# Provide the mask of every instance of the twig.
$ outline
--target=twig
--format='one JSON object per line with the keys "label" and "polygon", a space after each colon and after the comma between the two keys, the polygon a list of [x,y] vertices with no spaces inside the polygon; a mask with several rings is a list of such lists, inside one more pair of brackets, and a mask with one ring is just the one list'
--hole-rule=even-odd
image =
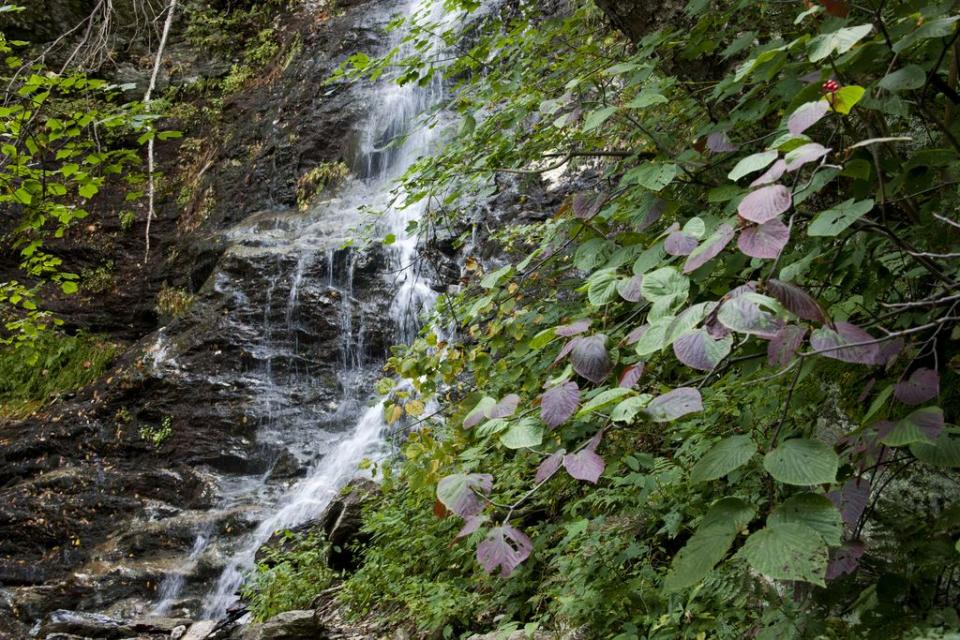
{"label": "twig", "polygon": [[[170,0],[167,9],[167,14],[163,30],[154,61],[154,67],[144,99],[145,106],[149,109],[153,91],[155,89],[161,65],[164,50],[172,25],[178,0]],[[154,169],[155,163],[154,146],[154,139],[152,135],[148,142],[148,211],[145,232],[145,244],[144,265],[149,261],[150,245],[150,235],[151,223],[155,213],[155,184]]]}

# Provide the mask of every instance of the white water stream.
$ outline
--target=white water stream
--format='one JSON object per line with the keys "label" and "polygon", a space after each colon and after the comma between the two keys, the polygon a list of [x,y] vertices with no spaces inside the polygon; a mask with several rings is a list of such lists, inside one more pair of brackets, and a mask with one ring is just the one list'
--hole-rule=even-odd
{"label": "white water stream", "polygon": [[[372,89],[370,114],[361,127],[360,149],[352,177],[336,196],[302,215],[277,218],[272,228],[264,228],[263,220],[253,220],[232,230],[237,255],[276,254],[278,264],[290,264],[290,254],[297,256],[292,271],[287,266],[267,282],[261,344],[255,348],[265,365],[246,376],[246,382],[258,389],[257,400],[267,418],[259,428],[257,441],[275,441],[307,459],[318,451],[325,452],[311,463],[305,476],[276,496],[264,488],[269,476],[226,481],[219,487],[223,509],[252,499],[265,506],[259,524],[243,538],[203,602],[202,619],[220,619],[233,602],[247,572],[253,567],[256,550],[277,530],[289,529],[318,516],[346,482],[358,474],[358,464],[365,458],[376,459],[385,454],[383,404],[356,392],[368,386],[376,363],[364,362],[364,326],[354,326],[356,306],[353,285],[356,253],[338,248],[362,219],[366,208],[387,210],[378,227],[383,234],[390,233],[397,239],[388,250],[387,278],[392,278],[390,316],[397,341],[411,341],[416,334],[420,313],[431,307],[436,297],[419,256],[417,236],[406,234],[408,223],[420,220],[426,205],[425,201],[403,208],[403,194],[395,192],[396,180],[419,158],[435,147],[442,126],[423,126],[418,120],[443,98],[443,81],[437,76],[425,88],[412,83],[402,86],[383,79]],[[312,267],[323,264],[330,280],[325,285],[339,295],[340,317],[339,379],[345,394],[337,410],[338,420],[351,425],[342,433],[317,432],[317,409],[292,399],[307,396],[317,381],[299,373],[302,354],[297,329],[302,293]],[[184,589],[184,573],[190,571],[216,535],[206,530],[198,532],[196,543],[180,571],[169,574],[160,589],[160,599],[153,612],[167,614]],[[409,13],[430,12],[432,20],[452,20],[456,17],[443,13],[442,1],[412,0],[404,9]],[[245,295],[227,281],[218,285],[236,297]],[[283,327],[273,325],[280,304],[285,305]],[[272,362],[279,356],[288,365],[283,372],[275,371]]]}

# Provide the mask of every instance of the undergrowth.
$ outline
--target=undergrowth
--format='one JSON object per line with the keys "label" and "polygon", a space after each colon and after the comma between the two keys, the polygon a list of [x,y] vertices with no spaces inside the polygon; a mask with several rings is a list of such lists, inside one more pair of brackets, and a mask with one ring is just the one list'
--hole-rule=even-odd
{"label": "undergrowth", "polygon": [[25,415],[55,397],[81,388],[93,382],[104,372],[116,353],[115,345],[99,337],[83,334],[74,336],[54,333],[43,333],[30,348],[0,350],[0,417],[16,417]]}

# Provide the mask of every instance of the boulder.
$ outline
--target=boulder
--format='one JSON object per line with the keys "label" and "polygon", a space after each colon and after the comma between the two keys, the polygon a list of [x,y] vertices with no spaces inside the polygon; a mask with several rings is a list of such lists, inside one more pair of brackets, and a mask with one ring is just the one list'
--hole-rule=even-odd
{"label": "boulder", "polygon": [[310,610],[296,610],[282,613],[263,623],[250,625],[243,633],[242,640],[318,640],[330,637],[324,627],[316,619],[314,611]]}
{"label": "boulder", "polygon": [[[328,567],[338,571],[352,571],[356,569],[355,547],[359,544],[363,544],[365,539],[361,531],[363,506],[379,492],[379,486],[371,480],[364,478],[356,478],[346,485],[340,496],[332,501],[318,518],[310,520],[289,530],[298,536],[322,533],[331,546],[328,558]],[[275,552],[283,553],[292,550],[296,538],[286,535],[286,531],[277,531],[257,550],[255,558],[258,563],[272,564],[271,556]]]}
{"label": "boulder", "polygon": [[46,638],[54,634],[65,634],[91,638],[106,639],[120,638],[126,635],[122,621],[105,615],[65,610],[60,609],[51,613],[40,627],[40,637]]}
{"label": "boulder", "polygon": [[217,625],[217,621],[209,620],[205,620],[203,621],[198,621],[191,625],[184,635],[180,636],[180,640],[205,640],[213,631]]}
{"label": "boulder", "polygon": [[367,541],[361,531],[363,507],[379,493],[379,486],[373,481],[363,478],[358,478],[351,481],[347,486],[346,494],[330,503],[320,519],[321,525],[331,546],[328,563],[331,569],[342,571],[352,571],[356,569],[355,547]]}
{"label": "boulder", "polygon": [[124,626],[124,631],[133,634],[148,634],[150,635],[161,634],[165,637],[169,637],[178,629],[192,623],[189,619],[181,618],[157,617],[148,617],[133,621]]}

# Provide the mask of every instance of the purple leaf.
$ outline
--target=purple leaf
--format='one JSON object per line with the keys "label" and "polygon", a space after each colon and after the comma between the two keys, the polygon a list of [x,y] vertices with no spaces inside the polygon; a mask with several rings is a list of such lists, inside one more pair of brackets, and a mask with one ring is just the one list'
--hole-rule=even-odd
{"label": "purple leaf", "polygon": [[683,273],[689,273],[699,268],[717,256],[733,238],[735,233],[734,228],[727,224],[722,224],[716,231],[693,251],[689,256],[683,268]]}
{"label": "purple leaf", "polygon": [[672,231],[666,239],[664,245],[664,249],[669,255],[676,256],[685,256],[690,254],[699,244],[695,238],[680,231]]}
{"label": "purple leaf", "polygon": [[571,337],[583,333],[588,330],[591,325],[592,320],[588,318],[584,318],[565,325],[558,326],[555,332],[557,336],[564,337]]}
{"label": "purple leaf", "polygon": [[715,317],[711,317],[704,324],[705,329],[709,335],[716,339],[721,339],[731,334],[730,330],[717,321]]}
{"label": "purple leaf", "polygon": [[781,177],[786,172],[786,162],[782,159],[778,159],[763,174],[752,182],[749,186],[753,188],[773,183]]}
{"label": "purple leaf", "polygon": [[650,328],[650,324],[645,324],[640,326],[633,329],[624,339],[624,344],[631,345],[637,342],[646,332]]}
{"label": "purple leaf", "polygon": [[732,143],[725,132],[718,132],[708,135],[706,145],[709,150],[715,153],[720,153],[733,152],[738,150],[738,146]]}
{"label": "purple leaf", "polygon": [[751,226],[742,231],[738,240],[738,246],[743,253],[751,257],[765,259],[775,259],[780,253],[789,241],[790,234],[789,227],[776,218],[761,225]]}
{"label": "purple leaf", "polygon": [[792,197],[789,189],[783,185],[775,184],[762,187],[748,194],[740,203],[738,207],[738,214],[746,220],[760,224],[770,221],[788,210],[792,203]]}
{"label": "purple leaf", "polygon": [[588,337],[581,338],[573,348],[570,357],[573,368],[579,375],[596,384],[602,383],[609,373],[612,367],[606,347],[607,336],[603,334],[596,334]]}
{"label": "purple leaf", "polygon": [[667,202],[660,198],[655,198],[643,221],[638,225],[637,232],[642,231],[658,221],[666,209]]}
{"label": "purple leaf", "polygon": [[509,394],[488,410],[487,417],[492,419],[499,418],[505,418],[513,415],[519,405],[520,397],[516,394]]}
{"label": "purple leaf", "polygon": [[561,465],[566,452],[565,449],[560,449],[544,459],[538,467],[535,477],[535,483],[539,485],[554,475]]}
{"label": "purple leaf", "polygon": [[[845,322],[836,322],[833,329],[825,326],[814,331],[810,340],[813,349],[826,357],[850,363],[873,365],[880,364],[880,349],[873,336],[855,325]],[[862,344],[872,342],[872,344]]]}
{"label": "purple leaf", "polygon": [[637,302],[641,300],[641,287],[643,279],[643,275],[635,275],[627,279],[618,281],[616,286],[619,294],[623,299],[632,302]]}
{"label": "purple leaf", "polygon": [[752,280],[738,286],[729,292],[725,297],[729,299],[743,295],[747,293],[757,293],[758,281]]}
{"label": "purple leaf", "polygon": [[439,482],[437,488],[437,497],[444,506],[452,512],[464,517],[476,515],[482,510],[482,504],[475,491],[486,494],[491,491],[493,478],[490,474],[455,474],[442,478]]}
{"label": "purple leaf", "polygon": [[713,338],[705,329],[695,329],[685,333],[676,339],[672,346],[677,359],[684,364],[694,369],[705,371],[710,371],[730,352],[732,345],[732,337],[728,336],[718,339]]}
{"label": "purple leaf", "polygon": [[502,577],[508,577],[530,554],[533,547],[532,543],[526,535],[508,524],[491,529],[486,538],[478,545],[476,556],[480,565],[489,573],[500,567]]}
{"label": "purple leaf", "polygon": [[605,200],[607,194],[601,193],[578,193],[573,198],[571,207],[575,217],[582,220],[587,220],[593,217],[597,214]]}
{"label": "purple leaf", "polygon": [[871,488],[869,480],[862,478],[855,478],[847,481],[841,490],[833,491],[827,494],[828,498],[836,505],[842,516],[844,523],[851,529],[855,527],[866,508],[869,499]]}
{"label": "purple leaf", "polygon": [[644,362],[637,362],[639,363],[627,367],[622,373],[619,379],[619,387],[624,388],[633,388],[642,376],[644,369]]}
{"label": "purple leaf", "polygon": [[772,366],[779,367],[783,367],[790,363],[794,358],[797,351],[801,345],[806,332],[804,328],[794,325],[785,325],[776,335],[771,338],[768,344],[768,363]]}
{"label": "purple leaf", "polygon": [[763,310],[758,302],[752,296],[742,295],[726,300],[718,310],[717,318],[724,326],[736,332],[759,336],[768,339],[775,337],[783,327],[783,322],[771,313]]}
{"label": "purple leaf", "polygon": [[466,416],[463,421],[463,428],[469,429],[484,421],[488,416],[489,409],[496,404],[495,399],[488,397],[483,397],[478,403]]}
{"label": "purple leaf", "polygon": [[824,322],[826,318],[818,302],[803,289],[795,285],[777,280],[772,279],[767,281],[766,288],[767,293],[778,301],[788,310],[800,318],[814,322]]}
{"label": "purple leaf", "polygon": [[576,410],[579,402],[580,395],[577,383],[570,381],[547,390],[543,395],[541,402],[541,418],[547,426],[552,429],[558,427],[569,419]]}
{"label": "purple leaf", "polygon": [[908,423],[916,427],[925,436],[932,441],[936,440],[939,436],[943,429],[945,424],[942,410],[938,407],[925,407],[912,412],[907,416],[899,421],[897,427],[902,423]]}
{"label": "purple leaf", "polygon": [[898,383],[895,388],[894,397],[901,402],[908,405],[914,406],[935,398],[939,393],[939,375],[935,370],[924,368],[919,368],[911,374],[909,378]]}
{"label": "purple leaf", "polygon": [[456,535],[454,539],[460,539],[470,535],[478,530],[482,524],[488,520],[487,516],[481,515],[477,516],[468,516],[465,520],[465,524]]}
{"label": "purple leaf", "polygon": [[800,168],[805,164],[819,160],[828,154],[832,149],[827,148],[818,143],[807,143],[789,152],[784,159],[786,164],[786,171],[792,172]]}
{"label": "purple leaf", "polygon": [[863,542],[858,541],[846,542],[842,547],[832,550],[825,576],[826,580],[834,580],[842,575],[851,574],[858,568],[859,560],[863,555],[865,551],[865,546]]}
{"label": "purple leaf", "polygon": [[575,337],[568,341],[561,349],[558,354],[555,358],[553,362],[555,364],[559,362],[569,355],[574,348],[583,338],[581,337]]}
{"label": "purple leaf", "polygon": [[829,104],[823,99],[817,101],[805,103],[795,110],[788,120],[788,130],[793,135],[799,135],[822,119],[830,111]]}
{"label": "purple leaf", "polygon": [[605,467],[605,463],[602,457],[589,448],[585,448],[578,452],[565,455],[563,459],[563,466],[573,478],[596,484]]}
{"label": "purple leaf", "polygon": [[669,422],[689,414],[703,410],[701,394],[697,389],[689,387],[675,389],[652,400],[643,411],[655,422]]}

